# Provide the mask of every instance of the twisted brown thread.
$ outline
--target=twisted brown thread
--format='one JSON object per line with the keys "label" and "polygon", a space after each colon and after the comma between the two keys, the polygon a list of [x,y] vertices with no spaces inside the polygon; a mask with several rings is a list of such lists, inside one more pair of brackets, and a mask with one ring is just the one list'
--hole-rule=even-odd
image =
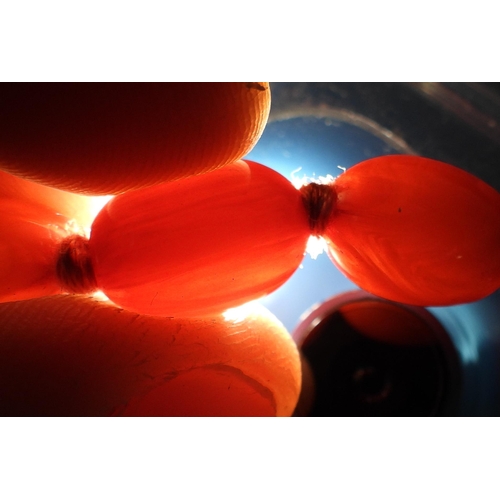
{"label": "twisted brown thread", "polygon": [[313,182],[303,186],[299,190],[302,196],[303,203],[309,217],[309,224],[312,236],[322,236],[328,224],[334,209],[337,196],[335,191],[332,185],[324,184],[318,184]]}
{"label": "twisted brown thread", "polygon": [[64,291],[81,294],[90,293],[97,290],[97,284],[90,256],[88,239],[81,235],[75,234],[64,239],[61,243],[60,250],[56,266],[56,270],[59,281]]}

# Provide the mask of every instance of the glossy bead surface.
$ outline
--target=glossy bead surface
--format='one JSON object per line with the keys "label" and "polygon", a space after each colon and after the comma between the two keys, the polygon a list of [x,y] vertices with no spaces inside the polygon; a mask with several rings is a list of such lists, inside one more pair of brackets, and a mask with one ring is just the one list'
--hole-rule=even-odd
{"label": "glossy bead surface", "polygon": [[90,250],[98,285],[109,298],[122,307],[145,314],[173,316],[202,315],[217,313],[264,295],[278,288],[292,275],[302,260],[309,233],[308,216],[303,206],[300,194],[289,181],[273,170],[253,162],[240,161],[211,173],[117,196],[104,207],[93,223],[90,241]]}
{"label": "glossy bead surface", "polygon": [[447,305],[478,300],[490,294],[500,286],[500,194],[482,181],[462,170],[438,161],[412,156],[401,155],[375,158],[356,165],[334,180],[333,187],[337,196],[335,208],[324,235],[329,243],[329,254],[337,266],[353,281],[367,291],[390,300],[417,305]]}
{"label": "glossy bead surface", "polygon": [[0,93],[0,168],[28,179],[66,190],[86,194],[114,194],[213,170],[243,157],[253,146],[263,132],[270,109],[270,91],[268,83],[204,83],[25,83],[3,84]]}

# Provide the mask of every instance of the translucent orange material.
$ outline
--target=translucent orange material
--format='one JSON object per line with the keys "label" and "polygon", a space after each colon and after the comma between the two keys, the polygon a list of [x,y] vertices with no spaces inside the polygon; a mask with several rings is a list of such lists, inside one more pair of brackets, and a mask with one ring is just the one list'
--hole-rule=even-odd
{"label": "translucent orange material", "polygon": [[324,234],[329,244],[330,257],[349,278],[365,290],[387,299],[417,305],[448,305],[478,300],[488,295],[500,287],[500,194],[482,181],[464,171],[441,162],[413,156],[400,155],[375,158],[356,165],[334,180],[333,187],[337,197],[335,207]]}
{"label": "translucent orange material", "polygon": [[61,288],[55,273],[55,268],[61,241],[78,227],[89,227],[91,222],[90,200],[85,197],[53,189],[20,179],[4,172],[0,173],[0,302],[12,301],[60,293]]}
{"label": "translucent orange material", "polygon": [[114,194],[213,170],[243,157],[255,144],[264,130],[270,107],[270,89],[267,83],[254,83],[37,83],[2,84],[0,95],[0,168],[14,174],[55,187],[85,194]]}
{"label": "translucent orange material", "polygon": [[310,232],[308,218],[299,193],[289,181],[273,170],[253,162],[240,161],[212,173],[117,196],[104,207],[92,225],[90,250],[98,285],[110,299],[124,308],[141,313],[174,316],[214,314],[264,295],[276,289],[290,277],[300,264]]}
{"label": "translucent orange material", "polygon": [[58,296],[0,305],[0,416],[290,416],[297,402],[301,385],[299,356],[293,340],[276,318],[262,307],[249,311],[239,319],[225,319],[221,316],[208,319],[173,319],[139,315],[119,309],[110,303],[77,296]]}

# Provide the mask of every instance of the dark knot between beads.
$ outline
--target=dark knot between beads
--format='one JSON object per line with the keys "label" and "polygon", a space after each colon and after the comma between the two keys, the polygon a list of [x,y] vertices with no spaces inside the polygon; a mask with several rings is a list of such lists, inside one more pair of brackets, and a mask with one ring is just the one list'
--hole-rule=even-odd
{"label": "dark knot between beads", "polygon": [[59,281],[63,290],[72,293],[84,294],[91,293],[97,290],[97,284],[90,256],[88,239],[78,234],[74,234],[66,238],[61,242],[59,255],[56,266],[56,270]]}
{"label": "dark knot between beads", "polygon": [[309,224],[312,236],[322,236],[329,222],[334,209],[337,197],[336,193],[332,185],[328,184],[319,184],[313,182],[303,186],[299,190],[302,196],[303,203],[309,217]]}

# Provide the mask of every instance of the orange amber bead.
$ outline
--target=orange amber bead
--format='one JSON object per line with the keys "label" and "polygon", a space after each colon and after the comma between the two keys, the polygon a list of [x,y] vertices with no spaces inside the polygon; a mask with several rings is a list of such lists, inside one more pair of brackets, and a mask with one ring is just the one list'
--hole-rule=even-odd
{"label": "orange amber bead", "polygon": [[268,83],[213,83],[25,83],[3,84],[0,95],[0,168],[19,176],[65,190],[87,194],[114,194],[213,170],[243,157],[255,144],[264,130],[270,108],[270,91]]}
{"label": "orange amber bead", "polygon": [[91,228],[90,252],[98,285],[109,298],[122,307],[145,314],[177,316],[214,314],[269,293],[284,283],[300,265],[310,232],[308,218],[300,194],[289,181],[273,170],[253,162],[238,161],[215,172],[120,195],[111,200],[98,215]]}
{"label": "orange amber bead", "polygon": [[292,414],[300,392],[300,362],[296,346],[288,333],[274,316],[261,307],[249,310],[238,318],[194,318],[174,319],[140,315],[119,309],[110,303],[79,296],[61,296],[36,299],[0,305],[0,416],[288,416]]}
{"label": "orange amber bead", "polygon": [[417,305],[448,305],[478,300],[500,288],[500,194],[482,181],[462,170],[438,161],[412,156],[401,155],[380,157],[365,161],[351,168],[337,178],[332,185],[336,198],[334,208],[324,234],[329,244],[330,257],[349,278],[367,291],[390,300]]}
{"label": "orange amber bead", "polygon": [[90,199],[85,197],[35,184],[0,171],[0,302],[13,301],[61,293],[61,286],[55,272],[62,240],[71,234],[76,227],[89,227],[91,223]]}

